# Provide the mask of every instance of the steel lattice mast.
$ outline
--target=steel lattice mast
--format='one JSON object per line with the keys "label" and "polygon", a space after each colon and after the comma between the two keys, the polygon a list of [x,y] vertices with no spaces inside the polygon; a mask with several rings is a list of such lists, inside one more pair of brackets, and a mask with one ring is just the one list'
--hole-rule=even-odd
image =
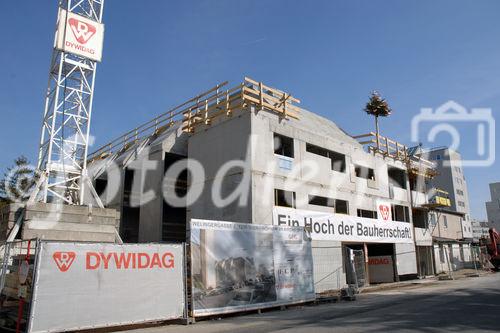
{"label": "steel lattice mast", "polygon": [[[104,0],[60,0],[56,35],[49,73],[49,78],[39,151],[38,168],[42,173],[42,177],[38,199],[44,202],[64,202],[70,204],[83,204],[84,189],[90,187],[91,194],[96,194],[91,185],[86,178],[86,170],[93,97],[97,61],[80,53],[91,50],[88,42],[90,38],[98,38],[93,36],[102,21],[102,17]],[[73,46],[75,50],[67,50]],[[70,37],[75,40],[70,42]]]}

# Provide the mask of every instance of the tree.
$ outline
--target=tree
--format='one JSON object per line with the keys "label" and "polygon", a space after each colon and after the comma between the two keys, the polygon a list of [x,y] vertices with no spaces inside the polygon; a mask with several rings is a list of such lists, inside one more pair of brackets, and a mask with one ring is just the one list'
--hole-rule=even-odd
{"label": "tree", "polygon": [[3,179],[0,180],[0,207],[15,202],[24,202],[28,200],[38,178],[34,167],[30,164],[28,158],[21,156],[14,160],[14,166],[8,168],[4,175]]}
{"label": "tree", "polygon": [[368,102],[365,107],[364,110],[366,113],[375,117],[376,134],[377,144],[377,149],[381,148],[380,147],[380,143],[379,138],[380,134],[379,127],[379,122],[378,117],[386,117],[391,115],[392,111],[388,104],[386,100],[382,98],[378,92],[373,91]]}

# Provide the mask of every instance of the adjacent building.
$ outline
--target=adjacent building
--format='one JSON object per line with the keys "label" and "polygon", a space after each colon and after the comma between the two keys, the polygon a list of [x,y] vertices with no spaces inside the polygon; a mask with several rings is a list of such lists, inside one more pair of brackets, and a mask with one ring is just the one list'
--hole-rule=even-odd
{"label": "adjacent building", "polygon": [[489,232],[490,224],[486,221],[484,221],[472,220],[473,238],[473,242],[477,244],[479,243],[481,239],[488,238],[490,237]]}
{"label": "adjacent building", "polygon": [[435,164],[435,175],[426,181],[426,188],[429,198],[429,202],[422,205],[423,211],[415,221],[415,225],[426,227],[432,236],[434,268],[436,274],[449,272],[473,266],[472,250],[473,234],[470,212],[467,184],[463,171],[461,155],[457,152],[445,147],[428,150],[422,150],[418,153]]}
{"label": "adjacent building", "polygon": [[500,231],[500,182],[499,182],[489,184],[491,199],[491,201],[486,203],[486,206],[488,221],[490,225]]}
{"label": "adjacent building", "polygon": [[463,226],[464,213],[455,212],[445,208],[433,210],[430,214],[430,225],[432,232],[434,246],[435,274],[443,273],[447,273],[465,268],[473,268],[473,261],[471,247],[471,240],[463,238]]}
{"label": "adjacent building", "polygon": [[461,154],[446,147],[431,149],[426,154],[428,159],[435,162],[437,174],[430,182],[430,186],[434,188],[440,188],[447,192],[450,200],[451,205],[449,208],[450,211],[463,214],[461,239],[465,239],[472,240],[473,236],[472,231],[470,209],[467,182],[464,175]]}

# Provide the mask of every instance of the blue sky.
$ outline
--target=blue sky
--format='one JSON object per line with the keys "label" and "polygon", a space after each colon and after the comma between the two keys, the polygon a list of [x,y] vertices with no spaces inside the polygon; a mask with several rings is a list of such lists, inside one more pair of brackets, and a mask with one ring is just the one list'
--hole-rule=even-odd
{"label": "blue sky", "polygon": [[[384,134],[410,144],[410,122],[423,106],[435,108],[451,99],[467,107],[492,108],[494,117],[498,117],[500,108],[500,1],[395,1],[385,0],[363,1],[232,1],[220,0],[200,1],[106,0],[104,18],[106,29],[103,62],[98,67],[92,124],[97,146],[161,112],[222,81],[228,80],[235,84],[248,76],[291,93],[302,100],[303,107],[327,117],[353,135],[373,130],[373,121],[361,112],[371,90],[377,89],[388,100],[395,112],[391,117],[383,120],[381,126]],[[21,153],[35,161],[56,16],[57,0],[27,0],[2,3],[0,33],[0,113],[2,117],[0,136],[0,170],[4,170]],[[465,168],[469,187],[473,217],[485,218],[484,202],[489,200],[488,182],[500,181],[500,161],[490,168]],[[475,126],[460,126],[462,138],[471,138],[460,149],[464,157],[473,156],[475,149]],[[447,145],[450,139],[448,135],[440,135],[438,145]],[[500,157],[498,143],[496,153]]]}

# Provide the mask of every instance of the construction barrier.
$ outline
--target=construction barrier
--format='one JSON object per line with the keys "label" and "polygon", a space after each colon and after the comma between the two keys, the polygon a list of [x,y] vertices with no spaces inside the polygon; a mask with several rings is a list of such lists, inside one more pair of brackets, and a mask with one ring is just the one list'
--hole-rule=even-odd
{"label": "construction barrier", "polygon": [[315,300],[312,251],[310,234],[302,227],[295,227],[249,224],[213,221],[193,220],[191,226],[190,263],[186,256],[187,244],[124,244],[69,242],[36,240],[1,243],[0,254],[2,266],[0,277],[1,297],[0,326],[16,332],[64,332],[162,321],[234,312],[300,303]]}
{"label": "construction barrier", "polygon": [[269,225],[245,224],[215,221],[191,220],[191,264],[192,288],[191,293],[194,317],[264,308],[315,300],[311,239],[302,227],[282,227]]}
{"label": "construction barrier", "polygon": [[0,279],[0,331],[24,332],[29,316],[33,291],[33,285],[35,270],[35,260],[38,242],[37,240],[19,240],[17,241],[0,243],[0,260],[1,264]]}
{"label": "construction barrier", "polygon": [[187,315],[185,298],[185,246],[164,244],[139,244],[121,245],[98,243],[42,242],[37,251],[31,310],[27,332],[57,332],[134,324],[182,318]]}

